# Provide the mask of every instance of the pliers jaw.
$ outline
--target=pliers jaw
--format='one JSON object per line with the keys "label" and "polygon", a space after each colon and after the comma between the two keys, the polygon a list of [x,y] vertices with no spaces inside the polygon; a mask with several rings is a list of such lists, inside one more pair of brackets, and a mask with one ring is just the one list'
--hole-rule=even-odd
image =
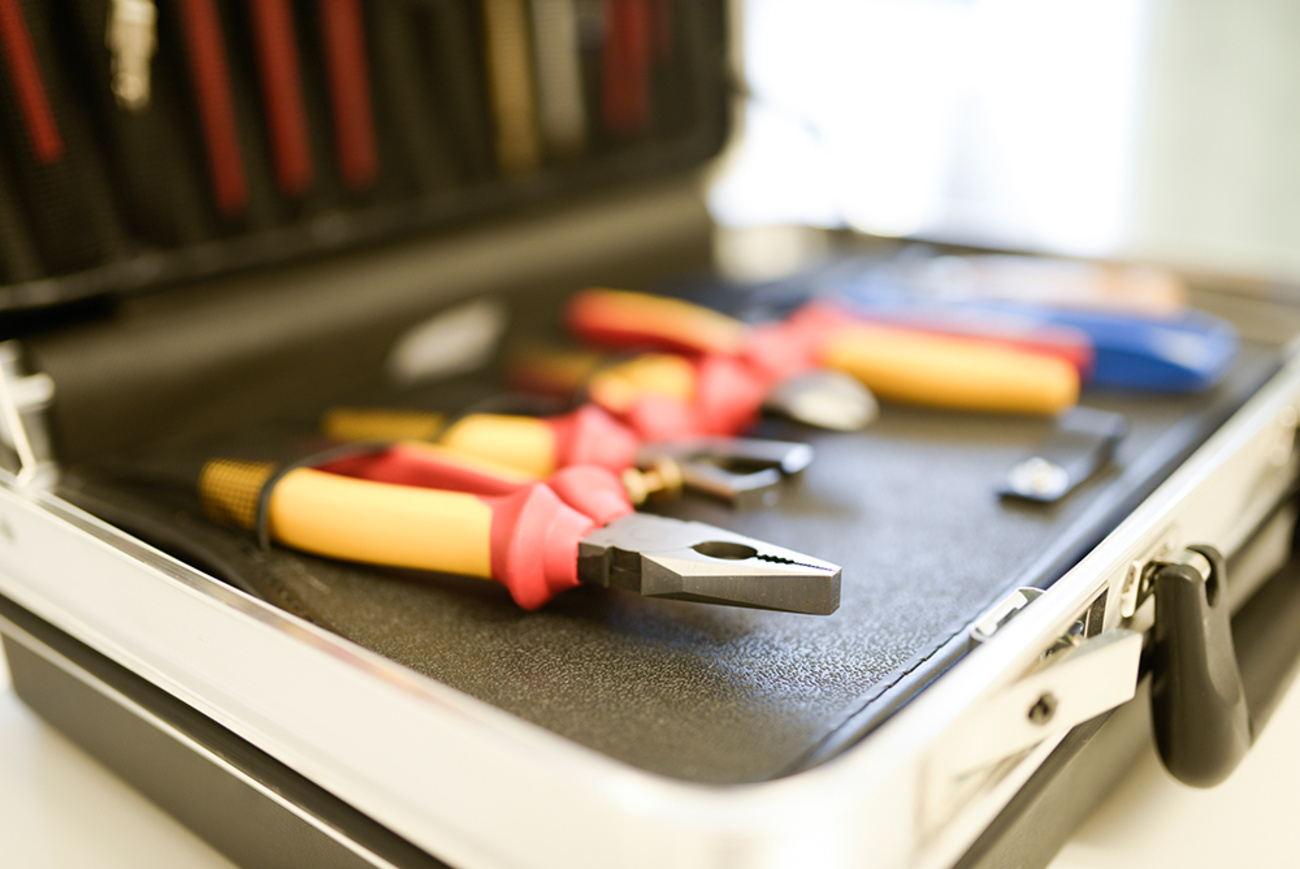
{"label": "pliers jaw", "polygon": [[698,522],[687,522],[649,514],[632,514],[588,534],[579,544],[579,578],[585,582],[633,591],[644,596],[801,613],[827,615],[835,611],[839,604],[841,568],[828,562]]}
{"label": "pliers jaw", "polygon": [[718,498],[739,509],[761,506],[770,506],[776,502],[782,480],[800,474],[813,460],[813,448],[807,444],[781,441],[727,437],[701,437],[646,444],[637,455],[638,464],[644,468],[667,459],[676,465],[685,488]]}

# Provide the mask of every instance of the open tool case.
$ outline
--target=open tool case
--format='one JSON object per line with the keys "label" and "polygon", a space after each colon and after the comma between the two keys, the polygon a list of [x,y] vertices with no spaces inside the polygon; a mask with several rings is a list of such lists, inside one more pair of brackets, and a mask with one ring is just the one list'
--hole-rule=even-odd
{"label": "open tool case", "polygon": [[[1152,734],[1148,684],[1162,685],[1156,739],[1208,781],[1244,749],[1231,692],[1196,691],[1198,673],[1218,687],[1239,666],[1254,727],[1261,726],[1295,659],[1300,579],[1291,561],[1299,366],[1287,352],[1300,312],[1279,302],[1201,287],[1193,302],[1234,322],[1244,340],[1238,361],[1215,388],[1181,398],[1085,392],[1084,405],[1124,413],[1130,428],[1109,467],[1054,507],[999,500],[998,481],[1050,433],[1050,420],[886,406],[873,427],[847,435],[768,421],[763,433],[813,443],[817,459],[774,508],[735,512],[709,500],[683,499],[663,508],[843,565],[842,606],[830,617],[713,607],[583,587],[530,614],[481,580],[375,571],[273,548],[206,521],[193,494],[159,485],[122,486],[103,470],[193,443],[220,444],[259,424],[314,419],[329,405],[383,396],[389,347],[412,324],[456,307],[464,325],[508,311],[507,348],[554,324],[564,295],[588,284],[648,288],[709,267],[710,234],[699,174],[728,138],[727,12],[720,3],[520,0],[158,4],[72,0],[5,3],[0,212],[0,299],[8,325],[0,421],[10,457],[0,479],[0,626],[17,693],[49,720],[244,866],[516,866],[1041,865]],[[1199,544],[1217,547],[1200,610],[1179,613],[1149,566]],[[435,383],[425,398],[455,409],[484,396],[485,373]],[[1216,622],[1228,607],[1234,614],[1235,654]],[[1174,658],[1151,651],[1174,631],[1182,641]]]}

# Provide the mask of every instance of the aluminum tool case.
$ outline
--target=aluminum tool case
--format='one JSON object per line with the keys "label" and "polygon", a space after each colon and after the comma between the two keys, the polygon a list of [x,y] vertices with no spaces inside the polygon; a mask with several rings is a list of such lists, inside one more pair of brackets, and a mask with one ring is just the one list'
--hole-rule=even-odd
{"label": "aluminum tool case", "polygon": [[[225,275],[209,254],[152,259],[173,282],[157,293],[127,278],[145,273],[148,262],[12,284],[15,307],[65,288],[90,302],[15,319],[24,355],[7,358],[0,404],[11,460],[0,476],[0,627],[17,692],[45,717],[243,866],[917,866],[1042,864],[1149,735],[1138,658],[1154,612],[1150,600],[1130,615],[1146,564],[1195,544],[1212,544],[1231,558],[1226,598],[1237,615],[1238,656],[1259,721],[1292,669],[1295,643],[1274,639],[1298,618],[1291,554],[1300,363],[1290,351],[1300,312],[1281,301],[1199,289],[1195,304],[1233,320],[1246,340],[1241,359],[1220,387],[1201,397],[1153,400],[1089,394],[1084,403],[1125,412],[1133,427],[1111,470],[1050,511],[1004,506],[992,496],[993,482],[1047,432],[1047,422],[890,408],[875,427],[851,436],[772,428],[814,442],[819,460],[776,509],[740,514],[694,500],[669,509],[843,563],[843,609],[828,619],[626,599],[611,591],[579,590],[535,615],[518,612],[495,590],[467,581],[377,574],[253,546],[205,527],[183,501],[153,505],[166,521],[133,535],[105,521],[114,504],[80,479],[106,457],[223,435],[237,422],[313,413],[380,381],[388,347],[413,321],[489,298],[511,312],[507,343],[550,321],[563,294],[583,285],[643,286],[708,267],[710,229],[697,168],[720,144],[720,126],[664,163],[608,160],[610,176],[497,186],[463,210],[391,211],[390,224],[440,224],[439,232],[339,252],[366,234],[362,227],[315,247],[329,220],[282,232],[313,255],[285,262],[271,235],[244,249],[246,269]],[[287,588],[275,604],[218,579],[229,559],[263,560]]]}

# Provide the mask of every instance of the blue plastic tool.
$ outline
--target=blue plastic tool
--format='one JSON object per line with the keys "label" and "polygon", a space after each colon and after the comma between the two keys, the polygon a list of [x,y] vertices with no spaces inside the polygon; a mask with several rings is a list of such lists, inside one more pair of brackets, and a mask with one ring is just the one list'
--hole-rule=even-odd
{"label": "blue plastic tool", "polygon": [[850,307],[875,314],[918,316],[955,312],[975,316],[985,312],[991,317],[1013,317],[1027,322],[1071,327],[1087,334],[1096,348],[1095,367],[1088,386],[1180,393],[1202,391],[1217,383],[1233,363],[1241,345],[1235,328],[1224,320],[1191,308],[1166,318],[1029,305],[1012,302],[919,299],[900,286],[871,282],[855,282],[838,288],[840,300]]}

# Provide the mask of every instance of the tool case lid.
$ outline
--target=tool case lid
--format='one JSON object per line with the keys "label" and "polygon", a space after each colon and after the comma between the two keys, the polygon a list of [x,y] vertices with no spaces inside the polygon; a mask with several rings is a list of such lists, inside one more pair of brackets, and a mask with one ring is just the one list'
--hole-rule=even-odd
{"label": "tool case lid", "polygon": [[725,144],[731,124],[730,65],[725,4],[653,0],[609,3],[434,0],[386,0],[380,3],[163,4],[80,0],[65,4],[19,3],[5,25],[0,83],[0,312],[36,309],[81,300],[148,291],[225,272],[270,265],[556,205],[578,194],[673,177],[706,164]]}

